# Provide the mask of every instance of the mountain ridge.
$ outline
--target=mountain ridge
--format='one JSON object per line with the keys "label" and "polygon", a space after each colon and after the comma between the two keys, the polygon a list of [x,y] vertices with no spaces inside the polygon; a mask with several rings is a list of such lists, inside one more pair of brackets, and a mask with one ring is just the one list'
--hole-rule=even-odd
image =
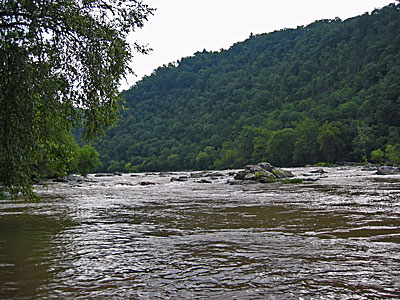
{"label": "mountain ridge", "polygon": [[381,9],[342,21],[338,19],[316,21],[309,25],[251,36],[245,41],[236,43],[228,49],[217,52],[203,51],[156,69],[152,75],[145,77],[128,90],[122,93],[127,107],[116,127],[110,129],[104,139],[95,144],[103,163],[102,171],[151,171],[197,169],[217,169],[242,167],[246,164],[267,160],[279,166],[294,166],[317,162],[378,160],[371,152],[380,149],[383,153],[381,161],[389,158],[386,147],[400,151],[400,5],[392,4]]}

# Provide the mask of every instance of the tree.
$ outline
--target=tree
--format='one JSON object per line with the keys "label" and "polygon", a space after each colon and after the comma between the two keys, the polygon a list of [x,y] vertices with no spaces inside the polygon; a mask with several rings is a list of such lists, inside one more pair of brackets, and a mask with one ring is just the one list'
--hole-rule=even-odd
{"label": "tree", "polygon": [[397,145],[387,145],[385,149],[385,153],[388,163],[394,165],[399,165],[400,163],[400,144],[395,144]]}
{"label": "tree", "polygon": [[14,196],[19,192],[31,194],[30,182],[33,172],[33,166],[50,147],[53,130],[69,130],[81,122],[85,129],[85,138],[89,139],[104,133],[107,127],[115,123],[123,102],[118,90],[119,83],[129,70],[128,65],[133,50],[146,53],[148,49],[135,43],[132,48],[125,40],[129,33],[142,26],[153,10],[139,0],[135,1],[121,0],[55,0],[33,0],[27,1],[3,0],[0,9],[0,149],[0,188],[10,190]]}
{"label": "tree", "polygon": [[343,142],[340,136],[341,135],[341,131],[339,128],[340,125],[339,122],[330,122],[332,123],[325,122],[321,127],[317,139],[320,149],[322,153],[323,159],[328,162],[334,162],[341,157],[343,145]]}
{"label": "tree", "polygon": [[35,171],[34,175],[37,179],[57,177],[62,177],[76,170],[80,149],[71,132],[65,131],[55,131],[50,135],[54,138],[48,143],[46,149],[42,149],[42,155],[34,167]]}
{"label": "tree", "polygon": [[224,169],[239,168],[243,166],[237,164],[237,160],[239,157],[238,151],[232,141],[227,141],[223,143],[222,148],[219,155],[219,159],[217,159],[214,163],[214,165],[216,169]]}
{"label": "tree", "polygon": [[172,171],[178,170],[179,169],[180,159],[179,155],[175,153],[168,155],[167,161],[168,169]]}
{"label": "tree", "polygon": [[317,139],[319,132],[319,123],[315,120],[307,118],[297,124],[296,129],[296,136],[295,149],[293,154],[293,158],[297,165],[303,165],[307,163],[314,163],[318,162],[319,158],[319,150],[318,146]]}
{"label": "tree", "polygon": [[375,163],[380,163],[382,162],[385,155],[385,154],[382,150],[382,149],[378,148],[380,149],[373,150],[371,153],[371,161]]}
{"label": "tree", "polygon": [[253,140],[253,145],[252,161],[257,162],[261,162],[266,160],[267,148],[268,142],[272,134],[273,133],[269,130],[265,128],[258,128],[257,132],[254,137]]}
{"label": "tree", "polygon": [[95,169],[99,166],[101,165],[101,163],[99,157],[99,153],[92,147],[88,145],[85,145],[80,149],[79,154],[77,161],[77,170],[81,175],[85,176]]}
{"label": "tree", "polygon": [[354,146],[354,152],[365,161],[367,160],[367,153],[370,152],[374,143],[374,139],[373,128],[369,127],[364,124],[357,126],[357,136],[355,137],[353,141]]}
{"label": "tree", "polygon": [[282,166],[293,166],[293,153],[295,148],[296,134],[295,130],[292,128],[284,128],[273,133],[269,142],[268,147],[268,157],[270,162],[275,165]]}

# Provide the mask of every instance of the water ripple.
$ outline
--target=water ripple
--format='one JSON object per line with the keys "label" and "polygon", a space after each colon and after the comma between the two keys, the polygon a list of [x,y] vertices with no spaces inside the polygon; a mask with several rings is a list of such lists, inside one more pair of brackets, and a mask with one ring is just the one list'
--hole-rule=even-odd
{"label": "water ripple", "polygon": [[[37,188],[43,199],[40,204],[0,201],[0,298],[5,299],[369,299],[396,299],[400,297],[400,176],[380,177],[356,168],[331,168],[327,177],[311,183],[282,185],[278,183],[240,186],[225,184],[230,175],[211,180],[212,184],[201,184],[191,179],[185,182],[170,182],[170,176],[191,176],[187,173],[171,174],[141,174],[135,177],[129,175],[99,178],[89,177],[90,182],[78,186],[59,183]],[[292,169],[297,174],[306,173],[309,169]],[[142,181],[155,183],[148,186],[140,185]]]}

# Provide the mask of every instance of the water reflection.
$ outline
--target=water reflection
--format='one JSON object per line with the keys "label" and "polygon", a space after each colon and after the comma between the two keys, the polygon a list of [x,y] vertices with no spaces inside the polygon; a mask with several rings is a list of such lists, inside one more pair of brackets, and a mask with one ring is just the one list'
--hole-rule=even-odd
{"label": "water reflection", "polygon": [[[40,194],[49,196],[39,205],[2,203],[0,213],[1,237],[0,279],[2,298],[9,299],[169,299],[327,299],[395,299],[400,297],[400,206],[399,176],[379,178],[355,168],[343,169],[330,169],[328,177],[313,183],[286,185],[281,184],[232,186],[225,183],[228,177],[213,179],[211,184],[201,184],[191,180],[184,182],[169,182],[170,176],[152,175],[92,178],[92,182],[79,185],[57,184],[39,188]],[[156,184],[144,187],[138,183],[145,180]],[[295,169],[300,174],[308,169]]]}
{"label": "water reflection", "polygon": [[0,296],[1,299],[10,299],[29,298],[40,293],[40,288],[48,282],[50,275],[48,271],[52,261],[51,261],[53,249],[51,244],[51,240],[57,232],[61,231],[61,226],[55,221],[46,217],[27,214],[17,214],[15,213],[4,215],[0,218],[0,285],[1,283]]}

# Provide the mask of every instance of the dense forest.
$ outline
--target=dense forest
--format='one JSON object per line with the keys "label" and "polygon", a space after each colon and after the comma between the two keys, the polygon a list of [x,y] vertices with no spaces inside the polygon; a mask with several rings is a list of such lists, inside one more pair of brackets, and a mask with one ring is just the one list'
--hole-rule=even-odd
{"label": "dense forest", "polygon": [[95,144],[103,164],[99,171],[125,171],[129,172],[194,169],[215,169],[240,168],[247,164],[268,161],[278,166],[297,166],[321,162],[332,163],[342,161],[363,162],[368,161],[400,164],[400,4],[392,4],[381,9],[343,21],[339,19],[317,21],[307,26],[273,32],[268,34],[252,35],[246,40],[235,44],[228,49],[215,52],[203,51],[156,69],[151,76],[147,76],[122,95],[126,100],[126,108],[116,127],[109,130],[106,136]]}

